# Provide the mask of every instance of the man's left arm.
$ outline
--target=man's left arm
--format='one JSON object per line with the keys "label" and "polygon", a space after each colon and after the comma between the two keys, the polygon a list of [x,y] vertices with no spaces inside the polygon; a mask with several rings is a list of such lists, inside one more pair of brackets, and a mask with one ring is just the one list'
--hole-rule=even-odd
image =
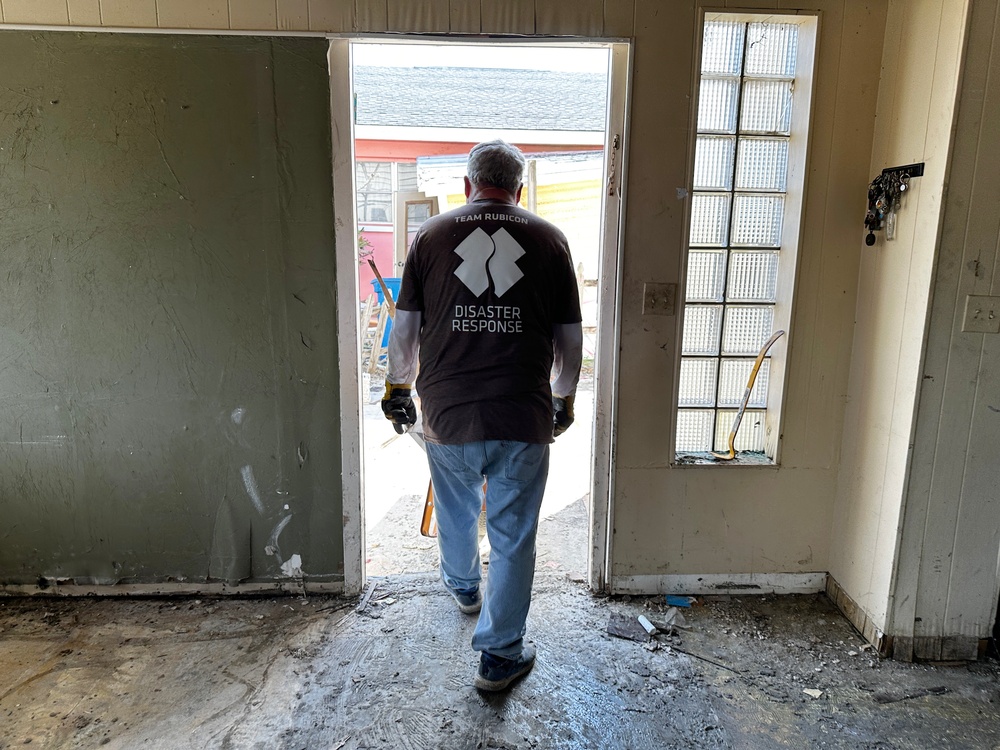
{"label": "man's left arm", "polygon": [[554,379],[552,383],[553,417],[553,437],[561,435],[574,421],[574,403],[582,362],[582,323],[555,324],[553,332],[553,373]]}

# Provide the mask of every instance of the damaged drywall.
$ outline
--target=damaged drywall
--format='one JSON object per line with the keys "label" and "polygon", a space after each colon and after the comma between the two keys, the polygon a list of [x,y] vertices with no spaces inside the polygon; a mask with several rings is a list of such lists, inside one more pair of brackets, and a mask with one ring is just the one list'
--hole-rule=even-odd
{"label": "damaged drywall", "polygon": [[343,568],[329,95],[325,40],[8,32],[0,36],[0,446],[0,584],[80,584],[296,580],[337,581]]}

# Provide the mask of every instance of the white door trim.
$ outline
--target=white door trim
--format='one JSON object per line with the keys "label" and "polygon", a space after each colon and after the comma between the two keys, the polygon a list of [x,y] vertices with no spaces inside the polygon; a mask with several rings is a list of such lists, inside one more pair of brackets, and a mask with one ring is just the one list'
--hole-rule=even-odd
{"label": "white door trim", "polygon": [[358,359],[360,344],[356,222],[355,210],[352,66],[350,41],[345,38],[330,39],[329,58],[333,163],[332,168],[334,197],[336,263],[336,310],[338,325],[338,359],[341,410],[339,427],[341,444],[344,575],[344,594],[358,595],[365,585],[365,535],[363,457],[362,452],[361,386]]}
{"label": "white door trim", "polygon": [[595,358],[594,432],[591,501],[590,556],[588,568],[588,582],[592,591],[609,591],[613,554],[613,526],[615,461],[621,320],[622,260],[624,245],[625,196],[632,52],[630,43],[612,43],[609,76],[605,160],[603,234],[599,275],[597,352]]}
{"label": "white door trim", "polygon": [[[622,233],[624,225],[625,185],[632,48],[626,40],[562,39],[523,37],[487,40],[457,36],[436,38],[376,35],[330,36],[331,109],[334,157],[334,199],[336,220],[339,365],[341,369],[341,436],[343,471],[344,556],[344,592],[348,595],[361,593],[366,582],[365,567],[364,481],[363,476],[361,398],[357,359],[360,346],[355,242],[353,103],[350,47],[353,42],[448,44],[515,44],[521,46],[565,46],[582,45],[607,46],[610,50],[608,112],[605,154],[603,239],[600,266],[598,341],[595,362],[595,407],[594,412],[588,578],[592,591],[607,591],[612,554],[610,528],[612,512],[620,324]],[[616,154],[613,167],[609,156]]]}

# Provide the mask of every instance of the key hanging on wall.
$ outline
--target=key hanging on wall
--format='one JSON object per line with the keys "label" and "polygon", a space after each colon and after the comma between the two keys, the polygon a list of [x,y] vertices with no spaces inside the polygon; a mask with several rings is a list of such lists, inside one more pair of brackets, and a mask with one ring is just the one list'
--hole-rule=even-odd
{"label": "key hanging on wall", "polygon": [[875,231],[885,230],[887,241],[895,238],[897,214],[902,204],[902,198],[909,188],[910,178],[921,176],[924,170],[924,163],[904,166],[887,168],[870,183],[868,191],[868,207],[864,223],[868,231],[865,240],[866,245],[873,246],[876,241]]}

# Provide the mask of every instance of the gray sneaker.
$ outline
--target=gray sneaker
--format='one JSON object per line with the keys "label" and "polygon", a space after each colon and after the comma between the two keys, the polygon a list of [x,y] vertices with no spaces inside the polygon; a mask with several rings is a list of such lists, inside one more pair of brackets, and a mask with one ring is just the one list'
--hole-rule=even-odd
{"label": "gray sneaker", "polygon": [[529,672],[534,666],[537,651],[533,645],[525,644],[520,655],[514,658],[503,658],[484,652],[481,655],[480,665],[474,683],[475,687],[480,690],[494,692],[503,690],[516,680]]}
{"label": "gray sneaker", "polygon": [[465,591],[449,591],[457,603],[460,611],[465,614],[473,614],[478,613],[481,609],[483,598],[480,590],[478,587],[474,589]]}

